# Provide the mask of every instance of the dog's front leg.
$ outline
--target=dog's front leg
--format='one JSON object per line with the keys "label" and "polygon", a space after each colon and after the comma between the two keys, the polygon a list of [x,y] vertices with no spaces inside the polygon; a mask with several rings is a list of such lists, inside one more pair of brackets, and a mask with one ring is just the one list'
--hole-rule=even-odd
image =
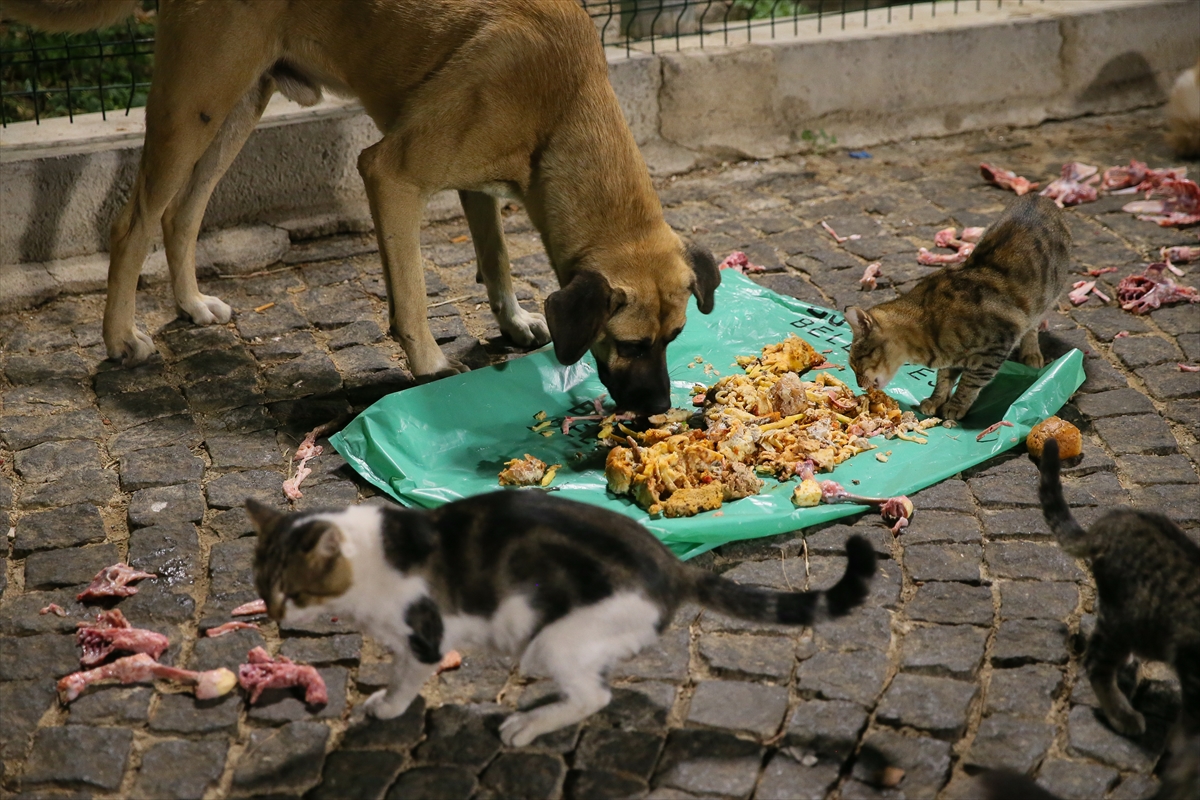
{"label": "dog's front leg", "polygon": [[405,351],[410,371],[418,378],[438,377],[467,371],[466,366],[447,358],[438,346],[428,325],[425,282],[419,242],[421,217],[425,198],[420,188],[405,177],[399,166],[403,161],[394,150],[400,143],[390,135],[360,154],[358,168],[364,181],[374,221],[388,293],[390,325],[393,333]]}
{"label": "dog's front leg", "polygon": [[477,257],[479,272],[486,287],[490,307],[502,332],[519,345],[525,347],[542,346],[551,340],[545,317],[541,314],[530,312],[520,306],[512,284],[509,260],[505,243],[499,206],[496,198],[482,192],[460,191],[459,196],[469,226]]}

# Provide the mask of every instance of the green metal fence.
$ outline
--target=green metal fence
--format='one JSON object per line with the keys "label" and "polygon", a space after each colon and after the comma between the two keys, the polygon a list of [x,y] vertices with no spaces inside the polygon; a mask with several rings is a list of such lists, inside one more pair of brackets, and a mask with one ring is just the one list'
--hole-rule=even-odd
{"label": "green metal fence", "polygon": [[[144,13],[116,27],[85,34],[45,34],[17,24],[0,25],[0,125],[13,122],[98,112],[105,115],[144,105],[153,67],[154,31],[153,16],[158,0],[143,0]],[[798,31],[801,22],[816,23],[818,31],[870,24],[874,10],[877,22],[922,15],[955,14],[1024,3],[1028,0],[936,0],[917,3],[906,0],[579,0],[592,17],[605,45],[626,50],[715,46]]]}

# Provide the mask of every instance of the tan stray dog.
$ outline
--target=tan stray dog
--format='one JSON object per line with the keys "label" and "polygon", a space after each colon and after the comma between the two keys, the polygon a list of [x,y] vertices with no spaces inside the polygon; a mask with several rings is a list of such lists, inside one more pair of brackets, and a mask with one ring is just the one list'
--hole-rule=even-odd
{"label": "tan stray dog", "polygon": [[1168,97],[1167,110],[1168,132],[1166,136],[1167,141],[1177,156],[1183,158],[1193,158],[1200,157],[1200,58],[1195,66],[1179,74]]}
{"label": "tan stray dog", "polygon": [[[197,324],[228,323],[232,309],[218,298],[199,293],[195,273],[196,240],[210,194],[254,128],[275,90],[304,105],[319,102],[322,89],[356,97],[385,136],[360,154],[358,165],[369,198],[388,290],[391,327],[418,378],[465,371],[440,351],[428,327],[418,231],[426,198],[442,189],[458,189],[477,254],[478,270],[501,330],[522,346],[542,345],[553,336],[558,360],[574,364],[591,348],[602,380],[621,409],[653,413],[670,406],[665,347],[683,328],[688,297],[695,294],[702,312],[710,313],[719,275],[711,254],[682,242],[665,222],[648,173],[608,81],[606,60],[592,21],[575,0],[253,0],[160,0],[154,74],[146,111],[146,138],[133,194],[112,226],[104,336],[109,357],[135,365],[155,352],[151,338],[134,326],[136,283],[150,244],[151,225],[161,223],[176,303]],[[545,318],[521,309],[513,290],[497,197],[522,201],[541,237],[562,289],[547,297]],[[83,31],[118,22],[134,10],[135,0],[1,0],[4,14],[48,30]]]}

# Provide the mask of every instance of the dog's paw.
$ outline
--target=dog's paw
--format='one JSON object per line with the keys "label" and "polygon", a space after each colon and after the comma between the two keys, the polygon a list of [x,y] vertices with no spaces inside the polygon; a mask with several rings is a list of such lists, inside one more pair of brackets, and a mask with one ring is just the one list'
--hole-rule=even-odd
{"label": "dog's paw", "polygon": [[528,745],[542,733],[532,715],[527,713],[517,712],[507,717],[500,727],[499,731],[502,742],[508,747],[522,747]]}
{"label": "dog's paw", "polygon": [[199,294],[194,298],[179,302],[180,310],[185,314],[197,325],[223,324],[230,321],[232,313],[231,307],[215,296]]}
{"label": "dog's paw", "polygon": [[537,347],[548,343],[551,338],[546,319],[542,314],[530,312],[518,306],[511,314],[497,318],[501,331],[518,345],[522,347]]}
{"label": "dog's paw", "polygon": [[449,359],[438,349],[438,358],[423,359],[418,362],[416,359],[410,359],[409,367],[415,379],[419,382],[427,382],[470,371],[469,367],[454,359]]}
{"label": "dog's paw", "polygon": [[146,362],[156,351],[155,345],[148,335],[134,326],[126,332],[118,335],[105,335],[106,349],[109,358],[120,363],[124,366],[135,366]]}
{"label": "dog's paw", "polygon": [[372,694],[364,703],[364,710],[368,715],[378,719],[392,719],[404,713],[407,709],[408,703],[402,703],[387,700],[387,689],[381,689]]}

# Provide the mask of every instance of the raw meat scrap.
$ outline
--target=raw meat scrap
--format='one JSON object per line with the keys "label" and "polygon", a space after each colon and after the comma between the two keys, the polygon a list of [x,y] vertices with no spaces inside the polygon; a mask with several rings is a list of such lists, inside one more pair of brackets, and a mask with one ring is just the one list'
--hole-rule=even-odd
{"label": "raw meat scrap", "polygon": [[292,461],[299,461],[295,473],[284,482],[283,491],[286,497],[292,500],[299,500],[303,496],[299,489],[300,484],[313,471],[306,466],[310,460],[322,454],[323,447],[315,444],[316,437],[322,433],[323,425],[309,432],[293,454]]}
{"label": "raw meat scrap", "polygon": [[1165,199],[1157,200],[1147,199],[1126,204],[1122,209],[1128,213],[1137,214],[1139,219],[1155,222],[1163,227],[1192,225],[1200,222],[1200,187],[1193,181],[1185,179],[1166,180],[1149,192],[1147,196],[1160,195]]}
{"label": "raw meat scrap", "polygon": [[237,679],[230,670],[223,668],[201,672],[178,669],[157,663],[149,654],[138,653],[92,669],[67,675],[58,682],[57,689],[60,700],[63,704],[73,701],[89,686],[97,682],[115,679],[123,684],[146,682],[159,678],[194,685],[195,696],[199,699],[213,699],[227,694],[237,683]]}
{"label": "raw meat scrap", "polygon": [[206,637],[211,638],[215,638],[234,631],[244,629],[260,630],[258,624],[235,621],[231,621],[215,627],[207,629],[205,633]]}
{"label": "raw meat scrap", "polygon": [[1120,190],[1147,191],[1158,186],[1165,180],[1177,180],[1186,178],[1187,167],[1155,169],[1150,169],[1146,163],[1131,159],[1129,167],[1115,166],[1104,171],[1100,189],[1113,193]]}
{"label": "raw meat scrap", "polygon": [[1179,371],[1192,373],[1196,372],[1200,372],[1200,365],[1191,365],[1183,363],[1179,363],[1177,364]]}
{"label": "raw meat scrap", "polygon": [[881,273],[881,262],[873,262],[866,267],[860,281],[861,286],[866,290],[873,290],[877,288],[877,279]]}
{"label": "raw meat scrap", "polygon": [[765,272],[766,268],[762,266],[756,265],[750,262],[748,257],[743,251],[734,251],[720,263],[719,270],[732,269],[743,274],[750,274],[754,273]]}
{"label": "raw meat scrap", "polygon": [[242,604],[235,608],[230,612],[232,616],[242,616],[260,614],[267,614],[266,600],[258,599]]}
{"label": "raw meat scrap", "polygon": [[1122,279],[1117,288],[1117,298],[1123,309],[1138,314],[1145,314],[1166,304],[1185,302],[1195,303],[1200,301],[1200,293],[1196,288],[1177,284],[1169,275],[1165,275],[1166,261],[1148,265],[1141,274],[1134,274]]}
{"label": "raw meat scrap", "polygon": [[1188,263],[1194,260],[1200,259],[1200,247],[1177,246],[1175,247],[1163,247],[1160,251],[1160,257],[1164,262]]}
{"label": "raw meat scrap", "polygon": [[327,703],[328,699],[326,687],[324,681],[316,669],[308,665],[297,665],[286,657],[280,656],[274,660],[260,647],[256,647],[248,652],[248,662],[238,667],[238,682],[250,695],[248,702],[253,705],[266,689],[301,687],[305,689],[305,702],[310,705],[319,705]]}
{"label": "raw meat scrap", "polygon": [[1001,188],[1013,190],[1018,196],[1023,195],[1039,187],[1039,183],[1033,182],[1010,171],[984,163],[980,163],[980,170],[982,177],[988,182]]}
{"label": "raw meat scrap", "polygon": [[445,654],[439,663],[436,670],[436,674],[455,670],[461,667],[462,663],[462,657],[460,653],[454,649]]}
{"label": "raw meat scrap", "polygon": [[852,234],[848,236],[840,236],[826,221],[821,221],[820,224],[835,240],[838,244],[842,244],[848,241],[861,239],[861,235],[857,234]]}
{"label": "raw meat scrap", "polygon": [[1077,162],[1070,162],[1062,167],[1060,177],[1049,184],[1039,195],[1051,198],[1060,207],[1095,201],[1099,195],[1093,184],[1100,180],[1096,173],[1099,168]]}
{"label": "raw meat scrap", "polygon": [[914,505],[906,495],[888,498],[875,498],[859,496],[848,492],[837,482],[830,480],[820,482],[821,501],[828,504],[843,503],[852,503],[864,505],[879,509],[884,522],[889,525],[893,534],[899,534],[900,530],[907,527],[915,511]]}
{"label": "raw meat scrap", "polygon": [[86,589],[77,595],[77,601],[87,601],[110,597],[124,597],[131,596],[137,593],[137,588],[128,584],[147,578],[158,577],[154,574],[136,570],[123,563],[118,563],[100,571]]}
{"label": "raw meat scrap", "polygon": [[1078,281],[1073,284],[1073,289],[1068,295],[1069,300],[1075,305],[1080,305],[1087,302],[1089,296],[1095,287],[1096,281]]}
{"label": "raw meat scrap", "polygon": [[52,613],[60,617],[66,617],[68,614],[62,607],[55,603],[51,603],[39,610],[39,614],[42,615]]}
{"label": "raw meat scrap", "polygon": [[[923,247],[918,250],[917,260],[919,264],[930,266],[939,265],[957,264],[965,262],[975,248],[977,242],[985,228],[969,228],[964,230],[964,239],[956,239],[957,229],[952,227],[940,230],[936,233],[934,242],[936,247],[954,248],[958,251],[953,254],[934,253]],[[973,241],[966,238],[968,231],[972,236]]]}
{"label": "raw meat scrap", "polygon": [[85,667],[93,667],[102,663],[114,652],[144,653],[157,660],[169,645],[168,637],[156,632],[132,627],[118,608],[97,615],[95,621],[77,623],[76,643],[82,648],[81,665]]}
{"label": "raw meat scrap", "polygon": [[986,231],[986,227],[966,227],[963,231],[961,238],[962,241],[972,243],[978,243]]}

